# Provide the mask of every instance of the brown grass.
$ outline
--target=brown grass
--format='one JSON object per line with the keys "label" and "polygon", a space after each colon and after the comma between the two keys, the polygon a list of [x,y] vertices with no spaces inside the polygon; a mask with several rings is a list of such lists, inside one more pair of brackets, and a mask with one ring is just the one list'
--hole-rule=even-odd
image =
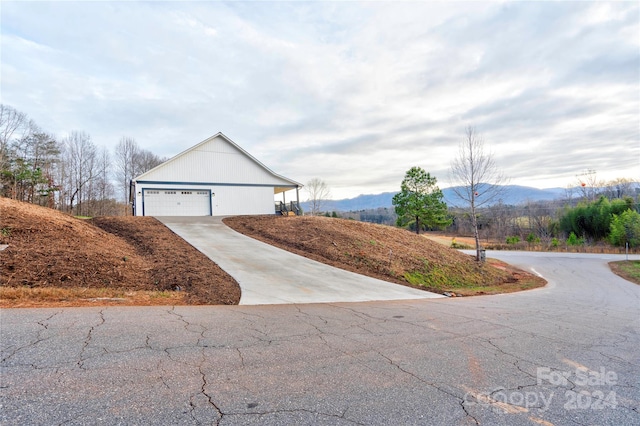
{"label": "brown grass", "polygon": [[[508,244],[503,240],[498,240],[494,238],[481,238],[480,244],[487,250],[531,251],[548,252],[564,252],[568,253],[621,254],[625,253],[625,247],[617,247],[605,242],[598,242],[593,244],[589,244],[572,246],[567,245],[565,241],[561,241],[556,248],[549,243],[529,243],[526,241],[521,241],[515,244]],[[475,249],[475,239],[471,236],[459,236],[437,231],[439,232],[429,232],[422,235],[426,238],[446,246],[451,247],[453,242],[459,244],[468,246],[469,249]],[[629,254],[635,254],[640,253],[638,246],[630,249]]]}
{"label": "brown grass", "polygon": [[33,288],[27,287],[0,287],[0,307],[4,308],[37,307],[97,306],[106,306],[179,305],[187,305],[186,293],[166,291],[133,291],[105,288],[72,288],[50,287]]}
{"label": "brown grass", "polygon": [[482,265],[474,261],[472,257],[405,230],[393,227],[333,218],[305,216],[300,217],[258,216],[254,217],[232,217],[224,220],[225,224],[240,232],[281,248],[318,261],[361,274],[412,287],[441,293],[448,292],[465,295],[491,294],[516,291],[545,285],[544,280],[530,274],[505,266],[495,267],[490,263]]}

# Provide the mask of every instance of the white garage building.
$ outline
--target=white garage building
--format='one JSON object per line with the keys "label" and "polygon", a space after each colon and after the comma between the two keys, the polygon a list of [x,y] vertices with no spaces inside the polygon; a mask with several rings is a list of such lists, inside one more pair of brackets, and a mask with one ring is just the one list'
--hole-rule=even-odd
{"label": "white garage building", "polygon": [[[275,173],[223,134],[219,133],[211,137],[137,177],[131,181],[131,201],[133,205],[133,214],[137,216],[209,216],[275,214],[299,214],[299,190],[302,184]],[[285,192],[295,190],[295,201],[286,201]],[[276,201],[274,194],[281,194],[282,201]]]}

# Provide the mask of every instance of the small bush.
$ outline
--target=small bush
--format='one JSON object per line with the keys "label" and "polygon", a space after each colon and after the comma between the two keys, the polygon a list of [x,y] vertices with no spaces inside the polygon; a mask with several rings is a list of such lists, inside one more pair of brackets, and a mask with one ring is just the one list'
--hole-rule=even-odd
{"label": "small bush", "polygon": [[520,242],[520,237],[518,236],[510,236],[506,238],[506,243],[509,244],[516,244]]}
{"label": "small bush", "polygon": [[530,244],[540,243],[540,238],[535,235],[536,234],[531,233],[527,236],[526,241]]}
{"label": "small bush", "polygon": [[555,248],[559,247],[560,243],[560,242],[557,237],[556,239],[554,236],[551,241],[551,245],[554,249]]}
{"label": "small bush", "polygon": [[585,242],[583,237],[578,238],[574,232],[571,232],[568,238],[567,239],[567,243],[569,246],[573,246],[584,245],[584,241]]}

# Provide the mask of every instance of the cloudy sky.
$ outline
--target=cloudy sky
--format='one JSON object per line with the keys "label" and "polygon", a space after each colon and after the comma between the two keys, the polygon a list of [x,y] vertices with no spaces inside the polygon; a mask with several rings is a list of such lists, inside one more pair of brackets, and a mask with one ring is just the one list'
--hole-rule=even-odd
{"label": "cloudy sky", "polygon": [[475,126],[511,183],[546,188],[577,183],[576,175],[593,168],[599,179],[626,177],[640,180],[640,8],[637,2],[143,2],[114,1],[86,2],[1,2],[1,102],[25,113],[45,130],[62,138],[73,129],[89,133],[96,144],[113,148],[122,136],[133,137],[140,146],[162,156],[172,156],[221,131],[276,172],[303,183],[316,176],[327,182],[335,199],[398,190],[405,171],[418,165],[437,177],[441,187],[450,186],[449,169],[466,126]]}

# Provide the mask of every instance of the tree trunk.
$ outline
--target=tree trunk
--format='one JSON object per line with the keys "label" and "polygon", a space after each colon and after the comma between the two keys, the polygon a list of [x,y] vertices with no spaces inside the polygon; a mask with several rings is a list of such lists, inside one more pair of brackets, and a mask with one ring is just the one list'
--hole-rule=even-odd
{"label": "tree trunk", "polygon": [[481,260],[480,253],[480,242],[478,228],[477,219],[474,206],[472,206],[472,223],[474,232],[474,236],[476,249],[476,261],[480,261]]}
{"label": "tree trunk", "polygon": [[418,216],[416,216],[416,232],[419,236],[420,232],[420,221]]}

